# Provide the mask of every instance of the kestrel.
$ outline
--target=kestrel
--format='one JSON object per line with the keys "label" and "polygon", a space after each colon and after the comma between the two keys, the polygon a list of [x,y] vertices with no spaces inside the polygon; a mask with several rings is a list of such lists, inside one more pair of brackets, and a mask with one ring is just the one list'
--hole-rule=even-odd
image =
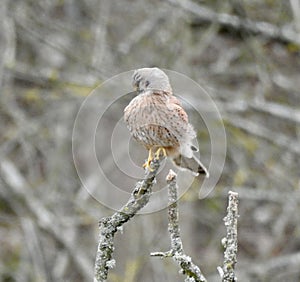
{"label": "kestrel", "polygon": [[205,174],[208,178],[208,171],[200,161],[194,156],[194,152],[198,150],[191,142],[196,136],[193,126],[189,123],[187,114],[179,101],[173,94],[168,76],[161,70],[156,68],[142,68],[134,71],[133,78],[133,85],[138,95],[134,98],[124,110],[124,119],[131,134],[136,141],[144,146],[149,152],[148,159],[144,166],[149,169],[151,160],[155,157],[159,157],[162,152],[164,156],[170,157],[178,167],[190,170],[196,174]]}

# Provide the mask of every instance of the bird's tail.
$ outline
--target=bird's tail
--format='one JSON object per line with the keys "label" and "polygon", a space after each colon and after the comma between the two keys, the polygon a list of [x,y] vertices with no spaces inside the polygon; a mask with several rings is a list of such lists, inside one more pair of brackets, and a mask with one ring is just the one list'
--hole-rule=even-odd
{"label": "bird's tail", "polygon": [[209,177],[209,174],[207,170],[200,160],[193,156],[190,158],[186,157],[181,154],[180,155],[174,158],[173,159],[174,162],[178,167],[189,170],[196,174],[196,175],[200,174],[204,174],[207,177]]}

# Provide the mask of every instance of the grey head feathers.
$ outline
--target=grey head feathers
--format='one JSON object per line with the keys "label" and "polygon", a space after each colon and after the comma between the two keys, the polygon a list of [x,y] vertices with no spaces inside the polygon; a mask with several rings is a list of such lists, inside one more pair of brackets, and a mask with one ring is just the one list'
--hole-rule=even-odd
{"label": "grey head feathers", "polygon": [[136,90],[140,91],[138,92],[143,92],[149,90],[158,90],[168,92],[172,92],[172,90],[168,76],[160,69],[156,67],[152,68],[143,68],[135,70],[133,75],[132,77],[133,81],[132,83]]}

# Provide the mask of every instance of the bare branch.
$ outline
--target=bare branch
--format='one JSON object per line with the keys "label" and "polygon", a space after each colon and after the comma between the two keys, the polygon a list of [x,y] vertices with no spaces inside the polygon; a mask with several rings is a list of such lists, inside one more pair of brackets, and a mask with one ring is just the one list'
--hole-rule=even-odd
{"label": "bare branch", "polygon": [[139,25],[134,29],[132,31],[126,38],[124,41],[119,44],[118,49],[122,54],[128,54],[133,46],[135,45],[152,31],[159,22],[159,21],[163,19],[168,11],[163,10],[162,12],[161,10],[157,11],[156,15],[152,16],[147,19],[141,24]]}
{"label": "bare branch", "polygon": [[300,32],[300,1],[298,0],[290,0],[291,9],[293,13],[294,20],[295,26],[298,32],[299,30]]}
{"label": "bare branch", "polygon": [[85,58],[80,55],[71,52],[71,50],[65,47],[57,42],[53,42],[45,37],[42,33],[34,28],[33,24],[29,23],[27,19],[26,20],[22,19],[22,16],[18,16],[20,17],[16,17],[16,25],[26,32],[26,34],[39,41],[54,49],[68,57],[75,62],[78,62],[83,66],[90,72],[91,72],[95,75],[102,78],[106,78],[108,76],[107,75],[103,69],[103,66],[101,69],[86,62]]}
{"label": "bare branch", "polygon": [[23,217],[25,218],[21,218],[21,225],[24,231],[26,246],[30,255],[32,262],[35,275],[35,276],[44,281],[47,281],[47,269],[45,259],[42,248],[41,249],[40,239],[36,225],[33,220],[27,217]]}
{"label": "bare branch", "polygon": [[249,103],[249,106],[255,110],[261,111],[274,116],[294,122],[299,123],[300,123],[300,110],[293,108],[289,106],[278,104],[279,103],[260,101],[256,101],[253,103]]}
{"label": "bare branch", "polygon": [[257,22],[247,19],[243,19],[240,17],[224,13],[217,13],[202,5],[197,4],[192,1],[187,0],[183,1],[173,0],[168,0],[169,3],[180,6],[185,10],[197,16],[197,19],[202,22],[207,22],[216,23],[222,26],[238,31],[245,31],[250,34],[258,34],[271,39],[278,40],[286,42],[290,42],[299,45],[300,43],[300,35],[296,32],[290,28],[279,28],[269,23],[265,22]]}
{"label": "bare branch", "polygon": [[223,103],[219,102],[218,104],[222,107],[222,110],[230,112],[244,112],[250,109],[268,114],[278,118],[284,119],[291,122],[300,123],[300,111],[297,109],[286,105],[282,105],[278,103],[264,101],[262,100],[256,101],[255,99],[253,102],[249,101],[249,102],[242,100],[236,100],[232,101],[227,101]]}
{"label": "bare branch", "polygon": [[273,258],[269,258],[266,262],[262,263],[260,262],[251,264],[249,261],[247,264],[247,268],[245,265],[245,271],[248,273],[253,275],[253,274],[265,276],[268,274],[279,272],[289,268],[291,269],[293,268],[298,270],[299,269],[300,261],[300,252],[293,252],[295,253],[291,253],[284,255],[278,256]]}
{"label": "bare branch", "polygon": [[100,68],[104,61],[105,57],[110,56],[108,48],[107,39],[107,25],[110,13],[111,3],[112,2],[105,0],[107,1],[101,1],[101,5],[99,10],[99,14],[96,21],[94,25],[95,41],[95,42],[92,54],[92,65],[96,68]]}
{"label": "bare branch", "polygon": [[1,52],[0,61],[0,87],[2,87],[5,73],[5,68],[7,65],[11,65],[15,63],[16,39],[15,34],[14,21],[8,14],[8,1],[4,0],[6,1],[2,1],[2,4],[0,8],[0,23],[2,27],[0,31],[0,54]]}
{"label": "bare branch", "polygon": [[230,115],[228,115],[224,118],[227,120],[234,126],[244,130],[249,133],[265,139],[275,144],[280,147],[286,148],[288,150],[293,153],[300,154],[300,146],[298,141],[288,137],[285,135],[274,131],[268,128],[244,118],[239,118],[241,117]]}
{"label": "bare branch", "polygon": [[147,171],[145,179],[137,182],[129,200],[119,211],[115,212],[112,216],[101,219],[99,223],[99,231],[100,229],[99,237],[98,246],[95,263],[95,269],[94,282],[106,281],[109,271],[109,269],[113,268],[115,264],[115,260],[112,257],[114,249],[114,244],[113,240],[116,232],[122,227],[122,225],[128,221],[137,214],[137,212],[143,208],[149,201],[150,197],[152,193],[152,187],[154,183],[157,172],[160,166],[160,160],[154,159],[151,163],[150,167],[151,169]]}
{"label": "bare branch", "polygon": [[71,72],[61,72],[57,74],[57,77],[53,77],[53,69],[45,67],[37,69],[32,66],[26,64],[20,63],[16,63],[12,66],[5,66],[5,72],[21,83],[32,84],[35,86],[45,88],[51,88],[59,86],[66,86],[71,85],[80,87],[93,88],[102,81],[94,75],[90,74],[86,74],[82,75],[77,73]]}
{"label": "bare branch", "polygon": [[238,246],[237,231],[238,209],[238,193],[229,191],[229,198],[227,210],[227,214],[224,220],[226,228],[226,237],[222,239],[222,244],[225,249],[224,254],[224,258],[223,267],[218,267],[218,270],[223,282],[233,282],[237,281],[237,279],[234,271],[235,265],[237,262],[237,254]]}
{"label": "bare branch", "polygon": [[[280,204],[284,204],[291,197],[298,201],[298,204],[300,201],[300,196],[298,191],[297,190],[293,191],[289,190],[285,191],[287,193],[282,193],[282,192],[275,189],[264,190],[262,189],[254,189],[253,187],[247,186],[238,186],[234,187],[230,187],[235,189],[239,191],[239,198],[242,199],[256,201],[268,201]],[[225,191],[218,195],[219,196],[226,197],[227,195]],[[210,197],[214,197],[216,196],[210,195],[208,196]]]}
{"label": "bare branch", "polygon": [[205,282],[206,280],[201,271],[199,267],[193,263],[191,258],[184,253],[182,241],[180,235],[180,230],[178,220],[177,194],[177,188],[178,190],[176,179],[177,175],[174,171],[170,170],[169,174],[168,174],[166,179],[168,184],[168,195],[169,199],[168,218],[169,222],[168,226],[168,230],[170,235],[171,243],[171,250],[167,252],[155,252],[151,253],[151,256],[172,257],[177,262],[181,269],[181,273],[187,276],[185,281],[196,282]]}
{"label": "bare branch", "polygon": [[33,194],[29,184],[18,169],[12,162],[7,159],[3,159],[0,163],[0,173],[4,180],[7,185],[11,188],[10,191],[12,193],[12,197],[16,198],[17,197],[24,199],[24,204],[32,214],[34,214],[37,223],[39,227],[53,235],[53,236],[59,243],[65,247],[74,262],[80,271],[85,280],[89,280],[91,275],[90,270],[90,259],[82,252],[74,246],[74,242],[68,237],[62,232],[63,228],[62,224],[58,222],[58,218],[46,208],[43,202],[42,202]]}

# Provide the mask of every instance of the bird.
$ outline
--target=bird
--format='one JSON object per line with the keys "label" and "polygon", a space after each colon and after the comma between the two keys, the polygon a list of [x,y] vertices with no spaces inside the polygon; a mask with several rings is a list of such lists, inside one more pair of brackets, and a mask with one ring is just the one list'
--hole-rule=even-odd
{"label": "bird", "polygon": [[137,95],[130,102],[124,110],[124,119],[131,134],[134,139],[148,150],[148,158],[143,167],[150,170],[150,163],[154,158],[167,157],[171,159],[177,167],[190,171],[196,176],[200,174],[210,177],[208,171],[198,158],[194,154],[199,150],[192,144],[192,140],[196,138],[196,134],[194,128],[189,122],[188,116],[178,99],[173,94],[169,78],[166,73],[157,67],[151,68],[141,68],[134,71],[132,78],[132,85]]}

